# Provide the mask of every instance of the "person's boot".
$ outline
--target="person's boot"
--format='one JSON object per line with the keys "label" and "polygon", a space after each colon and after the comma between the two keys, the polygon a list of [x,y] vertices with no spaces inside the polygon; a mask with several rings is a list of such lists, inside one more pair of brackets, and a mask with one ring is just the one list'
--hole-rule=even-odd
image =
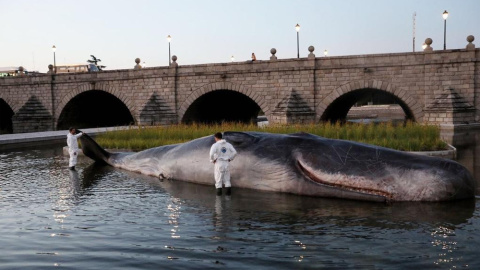
{"label": "person's boot", "polygon": [[231,194],[231,187],[227,187],[226,190],[226,195],[230,196]]}
{"label": "person's boot", "polygon": [[217,188],[216,190],[216,194],[217,196],[221,196],[222,194],[222,188]]}

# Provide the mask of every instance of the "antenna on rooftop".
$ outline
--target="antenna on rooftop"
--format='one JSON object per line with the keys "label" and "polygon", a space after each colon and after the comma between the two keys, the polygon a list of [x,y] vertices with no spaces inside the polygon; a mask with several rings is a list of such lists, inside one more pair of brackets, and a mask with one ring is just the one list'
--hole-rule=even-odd
{"label": "antenna on rooftop", "polygon": [[415,43],[416,27],[416,12],[414,12],[413,15],[412,20],[413,18],[413,52],[415,52]]}
{"label": "antenna on rooftop", "polygon": [[32,51],[32,57],[33,67],[32,71],[36,70],[35,63],[35,58],[34,51]]}

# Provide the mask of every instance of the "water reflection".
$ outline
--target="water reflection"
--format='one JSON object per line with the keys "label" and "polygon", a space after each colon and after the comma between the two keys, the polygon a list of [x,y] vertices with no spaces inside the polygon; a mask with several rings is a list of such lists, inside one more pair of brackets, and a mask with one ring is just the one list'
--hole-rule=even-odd
{"label": "water reflection", "polygon": [[433,264],[440,265],[447,265],[458,262],[462,255],[453,253],[457,250],[457,244],[458,244],[455,240],[455,230],[453,229],[442,226],[438,226],[431,234],[432,238],[432,247],[438,247],[438,259]]}
{"label": "water reflection", "polygon": [[89,192],[89,190],[93,188],[100,180],[108,176],[108,175],[112,170],[106,166],[97,163],[93,163],[80,171],[76,171],[69,170],[70,176],[71,181],[74,187],[74,193],[76,198],[78,199]]}
{"label": "water reflection", "polygon": [[[56,160],[50,165],[54,167],[50,171],[50,180],[55,187],[51,192],[50,198],[51,197],[53,204],[52,208],[54,221],[57,223],[62,224],[60,229],[65,229],[63,225],[71,214],[72,208],[83,202],[84,196],[94,184],[104,177],[110,170],[105,166],[94,163],[79,171],[66,169],[63,163],[57,160]],[[60,233],[52,233],[51,236],[68,236],[68,234]],[[68,175],[68,180],[66,179],[61,175]],[[69,174],[65,174],[67,170]]]}
{"label": "water reflection", "polygon": [[209,191],[205,190],[212,196],[215,195],[215,199],[214,210],[212,217],[213,225],[214,230],[219,233],[216,237],[220,239],[224,239],[227,237],[227,233],[231,231],[231,225],[232,219],[230,215],[231,210],[231,200],[232,200],[231,196],[216,196],[212,187]]}
{"label": "water reflection", "polygon": [[181,200],[178,198],[172,197],[171,200],[170,204],[168,204],[168,209],[170,212],[168,216],[168,223],[172,226],[171,233],[171,238],[180,238],[180,233],[179,235],[180,227],[179,229],[180,224],[179,220],[181,212]]}
{"label": "water reflection", "polygon": [[[231,198],[227,196],[216,196],[211,186],[207,186],[177,181],[159,181],[155,178],[137,175],[138,178],[147,182],[151,185],[159,186],[171,195],[176,204],[182,203],[196,207],[201,206],[213,209],[213,223],[216,228],[228,228],[232,219],[291,224],[297,224],[303,222],[307,224],[322,224],[334,221],[337,226],[354,226],[359,225],[392,229],[409,227],[414,228],[426,223],[435,224],[442,224],[447,227],[466,223],[472,216],[475,210],[475,200],[465,200],[453,202],[442,202],[430,203],[408,202],[387,204],[320,198],[266,192],[237,188]],[[301,233],[309,233],[304,229]],[[276,213],[282,215],[270,215]]]}
{"label": "water reflection", "polygon": [[[257,241],[276,241],[271,239],[249,240],[250,235],[263,235],[267,231],[283,234],[294,241],[283,245],[296,247],[297,253],[294,257],[298,263],[312,256],[311,252],[324,245],[313,240],[332,237],[340,239],[351,238],[368,242],[373,240],[391,242],[394,235],[423,230],[430,238],[415,240],[421,243],[431,243],[431,247],[437,251],[437,257],[430,255],[433,264],[446,266],[457,265],[463,260],[464,253],[457,247],[468,246],[467,239],[456,237],[456,231],[469,223],[475,212],[475,200],[466,200],[453,202],[431,203],[408,202],[402,203],[386,204],[306,197],[277,193],[262,192],[237,188],[231,197],[216,196],[211,187],[176,181],[167,181],[161,182],[156,179],[142,176],[141,179],[155,186],[159,186],[187,207],[212,209],[212,221],[214,233],[213,240],[221,241],[214,252],[228,252],[225,243],[238,241],[245,242],[253,241],[252,245],[257,245]],[[331,249],[355,248],[332,238]],[[234,238],[239,232],[243,234],[241,239]]]}

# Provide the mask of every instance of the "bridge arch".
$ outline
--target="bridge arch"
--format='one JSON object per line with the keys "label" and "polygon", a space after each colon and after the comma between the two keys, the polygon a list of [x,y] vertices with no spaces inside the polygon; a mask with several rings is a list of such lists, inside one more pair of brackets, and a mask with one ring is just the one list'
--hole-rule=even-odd
{"label": "bridge arch", "polygon": [[247,107],[247,111],[250,111],[258,109],[258,111],[262,110],[267,118],[269,118],[270,110],[263,96],[242,85],[228,82],[219,82],[205,85],[192,92],[185,100],[180,107],[178,112],[179,122],[188,122],[189,114],[189,110],[197,103],[202,101],[202,99],[207,99],[215,95],[220,96],[220,95],[235,99],[241,102],[235,103],[238,104],[243,102]]}
{"label": "bridge arch", "polygon": [[113,87],[105,83],[89,83],[81,85],[73,90],[74,91],[69,92],[62,97],[57,107],[56,106],[55,118],[58,119],[61,113],[64,109],[68,102],[69,102],[76,96],[82,93],[87,91],[96,90],[103,91],[112,95],[119,99],[128,109],[133,117],[136,110],[133,100],[131,100],[120,91],[118,91]]}
{"label": "bridge arch", "polygon": [[0,134],[8,133],[12,133],[13,131],[13,124],[12,119],[14,114],[14,110],[13,109],[9,104],[8,100],[5,99],[0,96]]}
{"label": "bridge arch", "polygon": [[0,99],[4,100],[7,105],[11,108],[13,112],[16,112],[20,109],[21,105],[20,107],[17,101],[17,103],[12,99],[7,96],[3,96],[0,92]]}
{"label": "bridge arch", "polygon": [[[112,87],[107,84],[101,83],[83,84],[67,94],[63,96],[55,112],[57,123],[57,128],[62,129],[67,128],[72,124],[79,127],[92,127],[110,125],[127,125],[136,122],[134,115],[135,108],[132,101],[128,97],[117,91]],[[94,121],[89,120],[84,123],[85,119],[81,119],[82,115],[87,115],[88,118],[96,119]]]}
{"label": "bridge arch", "polygon": [[321,101],[317,105],[317,119],[324,121],[335,121],[345,119],[347,114],[350,109],[359,99],[363,95],[371,93],[382,93],[392,97],[396,103],[400,105],[404,112],[407,119],[414,121],[418,121],[423,118],[423,114],[421,106],[417,99],[406,91],[401,89],[399,89],[390,83],[377,80],[362,80],[360,81],[350,82],[337,88]]}

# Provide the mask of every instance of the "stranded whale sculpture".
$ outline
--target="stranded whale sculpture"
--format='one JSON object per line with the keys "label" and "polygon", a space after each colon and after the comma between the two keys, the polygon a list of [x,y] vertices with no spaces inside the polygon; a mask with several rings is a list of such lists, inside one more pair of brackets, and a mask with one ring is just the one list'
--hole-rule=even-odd
{"label": "stranded whale sculpture", "polygon": [[[302,195],[372,201],[443,201],[470,198],[474,197],[475,182],[471,174],[461,165],[454,161],[412,154],[381,147],[341,140],[334,140],[304,133],[286,135],[255,132],[224,132],[224,138],[236,148],[238,155],[231,165],[232,186],[269,191],[292,193]],[[80,137],[84,154],[96,161],[105,163],[120,168],[166,179],[170,179],[210,185],[214,185],[213,167],[208,158],[209,149],[214,142],[213,136],[208,136],[180,144],[162,146],[135,153],[108,153],[87,135]]]}

